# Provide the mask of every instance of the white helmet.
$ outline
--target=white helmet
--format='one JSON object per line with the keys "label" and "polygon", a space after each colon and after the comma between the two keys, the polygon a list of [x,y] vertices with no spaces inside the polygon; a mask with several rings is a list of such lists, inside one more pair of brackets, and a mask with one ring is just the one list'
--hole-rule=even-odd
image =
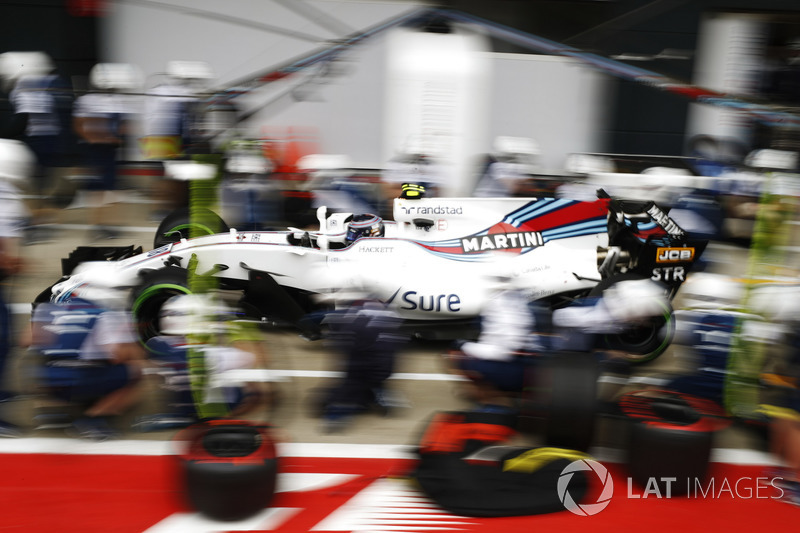
{"label": "white helmet", "polygon": [[197,91],[202,91],[209,85],[214,76],[213,70],[208,63],[200,61],[171,61],[167,63],[166,71],[167,75],[175,81],[183,85],[191,88]]}
{"label": "white helmet", "polygon": [[168,62],[167,67],[167,74],[173,78],[185,80],[211,80],[214,76],[211,66],[207,63],[202,61],[189,61],[178,60]]}
{"label": "white helmet", "polygon": [[33,173],[36,163],[36,158],[33,152],[28,148],[26,144],[20,141],[7,139],[0,139],[0,178],[12,182],[18,182],[29,178]]}
{"label": "white helmet", "polygon": [[756,285],[749,294],[747,304],[749,309],[769,319],[785,323],[795,323],[800,321],[800,286],[788,283],[775,282]]}
{"label": "white helmet", "polygon": [[214,325],[229,309],[209,294],[182,294],[169,299],[161,308],[159,321],[160,331],[168,335],[186,335],[194,333],[207,333],[215,329]]}
{"label": "white helmet", "polygon": [[122,310],[126,307],[128,292],[120,288],[99,286],[88,284],[76,289],[73,293],[75,297],[88,302],[102,309],[117,311]]}
{"label": "white helmet", "polygon": [[73,270],[71,276],[77,279],[83,278],[87,281],[73,291],[73,296],[90,302],[102,308],[112,310],[120,310],[125,308],[128,302],[129,289],[135,285],[138,277],[122,270],[117,262],[101,261],[89,261],[80,264]]}
{"label": "white helmet", "polygon": [[20,78],[26,76],[42,76],[50,73],[55,68],[51,59],[45,52],[7,52],[0,55],[0,75],[11,87]]}
{"label": "white helmet", "polygon": [[354,166],[351,158],[343,154],[308,154],[298,159],[296,164],[298,171],[309,175],[314,179],[342,179],[347,178],[353,174],[352,170]]}
{"label": "white helmet", "polygon": [[131,64],[121,63],[97,63],[91,70],[89,75],[92,86],[98,89],[108,91],[118,90],[125,91],[133,91],[141,88],[142,84],[142,75],[140,70],[135,66]]}
{"label": "white helmet", "polygon": [[517,137],[500,136],[495,139],[494,146],[495,156],[503,161],[515,163],[518,167],[519,173],[534,173],[538,167],[538,160],[540,153],[539,145],[533,139]]}
{"label": "white helmet", "polygon": [[376,215],[367,213],[363,214],[354,215],[348,223],[345,241],[349,243],[357,240],[363,237],[382,237],[386,231],[381,217]]}
{"label": "white helmet", "polygon": [[683,302],[683,307],[691,309],[730,309],[738,307],[741,303],[745,293],[743,285],[730,276],[712,273],[699,272],[690,275],[681,288],[680,294]]}
{"label": "white helmet", "polygon": [[226,153],[227,160],[225,169],[232,173],[247,174],[269,174],[274,168],[270,160],[264,156],[263,148],[261,143],[257,141],[234,141]]}
{"label": "white helmet", "polygon": [[672,308],[671,307],[664,287],[648,279],[641,279],[637,280],[624,280],[614,284],[604,291],[602,298],[612,317],[623,322],[634,322],[642,319],[659,317]]}

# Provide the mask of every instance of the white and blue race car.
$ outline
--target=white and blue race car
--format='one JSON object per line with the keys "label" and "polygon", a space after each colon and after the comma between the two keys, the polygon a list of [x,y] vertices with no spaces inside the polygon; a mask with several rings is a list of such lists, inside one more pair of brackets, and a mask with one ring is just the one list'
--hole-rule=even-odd
{"label": "white and blue race car", "polygon": [[[172,296],[208,286],[237,298],[239,306],[255,318],[308,326],[308,315],[335,307],[340,296],[360,294],[381,300],[401,317],[408,329],[422,338],[452,338],[473,330],[485,302],[495,293],[499,276],[522,288],[531,300],[555,309],[600,292],[617,281],[634,277],[660,281],[672,298],[705,249],[706,241],[691,238],[653,202],[626,202],[612,199],[600,191],[595,201],[579,201],[560,198],[448,198],[394,199],[394,221],[384,221],[382,234],[349,241],[346,234],[353,215],[317,209],[318,230],[290,228],[284,231],[236,231],[209,211],[179,211],[166,218],[158,228],[153,250],[129,247],[80,247],[62,261],[63,278],[41,294],[37,301],[68,302],[100,279],[113,279],[116,285],[130,287],[130,304],[144,340],[159,333],[159,308]],[[630,354],[636,360],[650,360],[666,350],[675,327],[671,309],[665,309],[662,325],[608,338],[609,345]]]}

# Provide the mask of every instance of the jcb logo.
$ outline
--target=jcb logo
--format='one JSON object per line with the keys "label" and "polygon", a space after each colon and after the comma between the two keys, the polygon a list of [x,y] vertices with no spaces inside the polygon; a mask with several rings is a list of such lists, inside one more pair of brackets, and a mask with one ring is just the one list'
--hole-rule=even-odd
{"label": "jcb logo", "polygon": [[691,261],[694,257],[695,248],[658,248],[657,251],[656,262],[661,263],[678,262]]}

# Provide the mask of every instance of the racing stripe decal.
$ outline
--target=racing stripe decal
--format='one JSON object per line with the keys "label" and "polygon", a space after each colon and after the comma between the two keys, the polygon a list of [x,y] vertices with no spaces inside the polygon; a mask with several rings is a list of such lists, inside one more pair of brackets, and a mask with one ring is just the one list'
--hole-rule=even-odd
{"label": "racing stripe decal", "polygon": [[545,243],[552,240],[593,234],[605,232],[607,228],[606,219],[600,220],[592,220],[577,224],[573,224],[569,226],[542,231]]}
{"label": "racing stripe decal", "polygon": [[504,216],[501,221],[483,230],[461,238],[430,242],[417,242],[420,246],[440,257],[462,261],[484,256],[496,251],[523,254],[554,240],[604,233],[607,229],[608,200],[602,199],[590,202],[562,199],[547,198],[532,201]]}
{"label": "racing stripe decal", "polygon": [[576,202],[563,199],[545,199],[532,202],[512,213],[506,216],[502,221],[513,226],[518,227],[527,220],[538,217],[543,214],[562,208]]}

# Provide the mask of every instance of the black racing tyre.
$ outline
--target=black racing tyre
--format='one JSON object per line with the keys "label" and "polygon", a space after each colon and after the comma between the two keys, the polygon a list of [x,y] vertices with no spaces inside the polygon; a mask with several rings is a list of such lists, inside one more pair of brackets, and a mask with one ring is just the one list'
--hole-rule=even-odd
{"label": "black racing tyre", "polygon": [[565,352],[554,354],[538,366],[532,379],[533,387],[531,391],[534,411],[542,418],[540,426],[547,446],[585,451],[589,449],[594,439],[598,408],[598,379],[600,375],[599,362],[593,354],[581,352]]}
{"label": "black racing tyre", "polygon": [[[672,306],[668,304],[663,308],[663,315],[646,326],[635,328],[619,334],[608,334],[600,336],[600,344],[598,348],[618,351],[624,354],[623,358],[630,363],[645,363],[653,360],[662,354],[671,345],[676,329],[676,321]],[[604,291],[614,284],[620,281],[646,279],[636,274],[624,274],[610,278],[604,279],[593,288],[589,296],[601,296]]]}
{"label": "black racing tyre", "polygon": [[167,215],[158,226],[154,239],[154,248],[158,248],[167,244],[178,242],[182,239],[225,232],[229,231],[227,224],[215,212],[202,208],[182,207]]}
{"label": "black racing tyre", "polygon": [[131,311],[136,324],[140,341],[144,344],[151,338],[161,334],[160,325],[160,311],[165,302],[174,296],[191,293],[188,284],[188,273],[186,269],[175,267],[167,267],[149,272],[144,275],[140,284],[131,293]]}
{"label": "black racing tyre", "polygon": [[214,420],[191,428],[182,435],[189,435],[185,450],[181,455],[179,461],[186,494],[190,506],[202,514],[215,520],[227,521],[244,520],[269,506],[275,494],[278,469],[278,461],[274,442],[267,427],[254,425],[245,421]]}
{"label": "black racing tyre", "polygon": [[666,496],[668,490],[671,495],[691,494],[708,474],[710,458],[715,432],[727,426],[730,422],[721,406],[709,400],[667,390],[644,390],[625,394],[619,401],[619,407],[629,426],[628,454],[627,463],[631,478],[640,488],[652,490],[654,485],[658,487],[660,494]]}

